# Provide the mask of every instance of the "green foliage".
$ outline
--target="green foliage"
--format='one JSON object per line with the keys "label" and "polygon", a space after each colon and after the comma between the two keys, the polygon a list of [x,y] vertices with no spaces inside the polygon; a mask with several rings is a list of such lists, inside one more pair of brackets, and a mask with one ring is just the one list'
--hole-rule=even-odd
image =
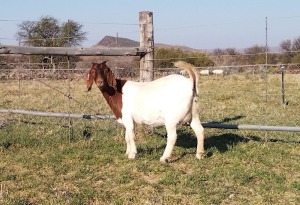
{"label": "green foliage", "polygon": [[245,57],[246,64],[254,65],[255,64],[264,64],[265,62],[265,48],[264,46],[254,45],[254,46],[247,48],[244,50],[245,54],[250,54],[246,56]]}
{"label": "green foliage", "polygon": [[38,21],[25,21],[18,25],[19,29],[17,36],[19,40],[23,45],[41,47],[63,47],[70,46],[68,47],[80,45],[81,42],[86,39],[86,32],[82,31],[83,26],[76,22],[71,20],[65,22],[60,25],[57,19],[50,17],[43,17]]}
{"label": "green foliage", "polygon": [[207,53],[201,52],[190,52],[192,53],[188,53],[188,58],[186,60],[187,62],[192,64],[197,67],[201,67],[212,66],[214,65],[214,63],[213,61]]}
{"label": "green foliage", "polygon": [[293,57],[291,61],[291,63],[298,63],[299,65],[300,61],[300,53],[295,53],[297,54],[293,55]]}
{"label": "green foliage", "polygon": [[[285,64],[290,63],[300,63],[300,53],[299,55],[300,47],[300,36],[292,40],[285,40],[280,43],[280,47],[281,49],[284,53],[281,57],[282,64],[283,63]],[[298,68],[297,66],[296,68]]]}
{"label": "green foliage", "polygon": [[206,66],[210,66],[214,65],[214,63],[206,53],[202,52],[185,52],[180,49],[176,48],[160,48],[155,51],[155,59],[156,59],[154,67],[159,68],[169,68],[174,67],[173,63],[176,61],[181,60],[187,61],[197,67]]}
{"label": "green foliage", "polygon": [[[84,26],[72,20],[67,21],[60,24],[56,18],[46,16],[48,17],[43,17],[38,21],[24,21],[18,25],[19,29],[17,33],[17,37],[21,44],[28,46],[43,47],[68,47],[77,46],[86,39],[86,32],[82,31],[83,27]],[[44,63],[50,63],[50,64],[67,61],[67,57],[63,56],[31,56],[31,62]],[[76,61],[77,57],[72,57],[72,61]]]}

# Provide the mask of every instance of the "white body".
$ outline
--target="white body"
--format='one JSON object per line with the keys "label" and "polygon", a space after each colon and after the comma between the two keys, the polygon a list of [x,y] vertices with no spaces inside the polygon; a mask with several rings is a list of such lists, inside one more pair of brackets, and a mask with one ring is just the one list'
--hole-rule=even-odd
{"label": "white body", "polygon": [[135,158],[137,151],[134,139],[134,123],[143,124],[154,126],[158,126],[165,125],[168,134],[167,145],[164,153],[160,160],[166,162],[170,156],[177,139],[176,128],[177,124],[185,123],[191,120],[191,126],[196,134],[198,140],[196,157],[200,159],[203,157],[204,151],[204,131],[199,119],[197,99],[198,101],[197,89],[193,90],[193,79],[185,77],[177,74],[168,76],[149,82],[137,82],[127,81],[122,90],[123,95],[122,96],[122,119],[117,120],[125,126],[126,130],[126,135],[125,137],[127,145],[126,155],[131,159]]}
{"label": "white body", "polygon": [[213,70],[212,73],[217,75],[221,75],[225,72],[222,70]]}
{"label": "white body", "polygon": [[201,70],[200,73],[202,75],[209,75],[210,74],[209,70]]}
{"label": "white body", "polygon": [[187,122],[191,117],[191,113],[190,111],[193,97],[192,82],[190,79],[180,75],[171,75],[152,82],[146,82],[142,83],[129,81],[123,86],[123,105],[122,112],[123,118],[131,117],[133,121],[139,124],[145,124],[155,126],[160,126],[171,121],[175,124]]}

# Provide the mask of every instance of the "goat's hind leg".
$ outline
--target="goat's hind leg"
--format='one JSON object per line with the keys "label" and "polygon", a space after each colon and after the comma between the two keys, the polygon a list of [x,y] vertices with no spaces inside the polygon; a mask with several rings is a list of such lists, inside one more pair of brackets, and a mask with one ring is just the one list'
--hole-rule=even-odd
{"label": "goat's hind leg", "polygon": [[126,146],[126,155],[128,156],[130,154],[131,148],[130,143],[130,139],[128,133],[129,132],[125,132],[125,136]]}
{"label": "goat's hind leg", "polygon": [[191,126],[191,127],[195,133],[197,138],[197,143],[196,158],[201,159],[203,159],[205,154],[204,147],[204,129],[200,122],[198,114],[192,117]]}
{"label": "goat's hind leg", "polygon": [[168,160],[171,156],[172,151],[175,145],[177,139],[176,126],[177,125],[172,125],[170,126],[166,125],[167,135],[167,144],[163,155],[160,159],[161,162],[168,162]]}

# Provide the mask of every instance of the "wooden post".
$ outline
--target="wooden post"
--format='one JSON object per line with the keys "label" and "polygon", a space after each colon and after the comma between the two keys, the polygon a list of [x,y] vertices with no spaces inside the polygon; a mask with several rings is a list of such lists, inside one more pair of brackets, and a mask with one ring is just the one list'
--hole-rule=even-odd
{"label": "wooden post", "polygon": [[145,55],[141,56],[140,63],[140,81],[143,82],[152,81],[154,78],[153,66],[154,62],[153,60],[154,58],[154,46],[153,25],[153,13],[148,11],[139,12],[140,37],[140,47],[146,48],[147,51]]}

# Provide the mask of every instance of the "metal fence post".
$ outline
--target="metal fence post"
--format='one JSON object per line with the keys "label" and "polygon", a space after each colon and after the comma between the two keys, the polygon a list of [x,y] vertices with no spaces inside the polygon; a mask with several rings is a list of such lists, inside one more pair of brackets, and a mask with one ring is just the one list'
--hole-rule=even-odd
{"label": "metal fence post", "polygon": [[285,93],[284,80],[284,76],[285,68],[283,64],[281,67],[281,81],[282,79],[281,83],[282,82],[281,86],[282,90],[282,104],[285,105],[286,104],[285,101]]}

